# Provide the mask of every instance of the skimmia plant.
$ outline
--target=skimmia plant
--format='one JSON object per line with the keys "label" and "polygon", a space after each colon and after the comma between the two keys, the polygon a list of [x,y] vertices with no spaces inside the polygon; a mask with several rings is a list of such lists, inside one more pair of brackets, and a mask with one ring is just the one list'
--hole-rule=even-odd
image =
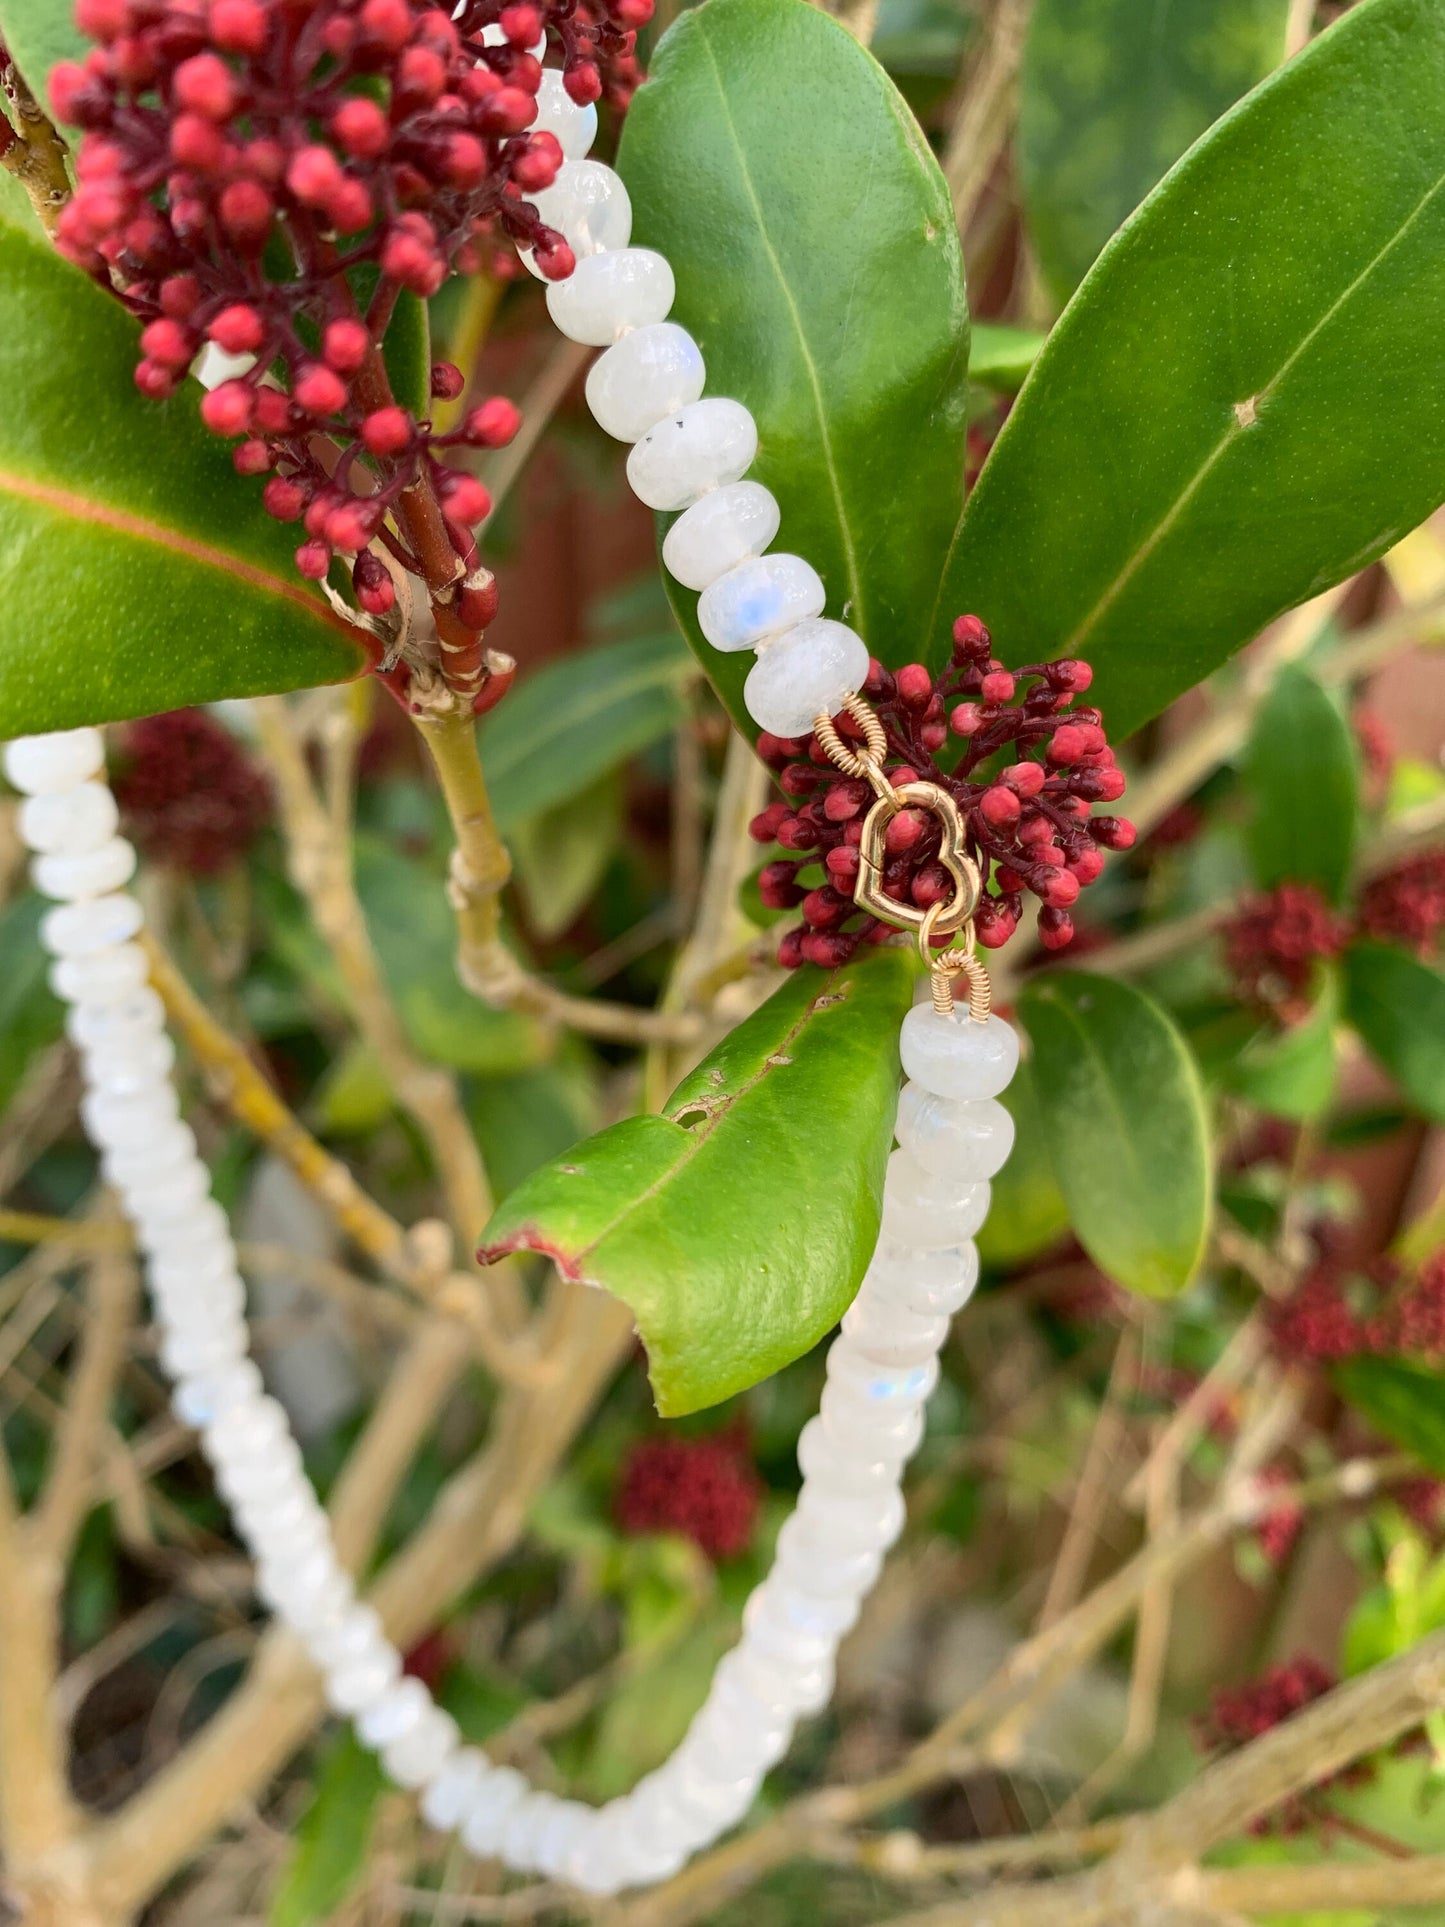
{"label": "skimmia plant", "polygon": [[[1435,1128],[1445,1123],[1445,692],[1431,648],[1445,631],[1445,4],[1007,0],[976,8],[880,0],[462,0],[0,0],[0,739],[11,741],[0,855],[0,1898],[34,1925],[533,1917],[677,1927],[756,1906],[760,1919],[1114,1922],[1283,1917],[1384,1924],[1445,1902],[1445,1214]],[[986,957],[1007,1026],[917,1004],[925,963],[966,940]],[[1086,1756],[1052,1711],[1066,1679],[1103,1712]],[[893,1577],[834,1657],[895,1536]],[[499,1895],[490,1857],[544,1881]]]}

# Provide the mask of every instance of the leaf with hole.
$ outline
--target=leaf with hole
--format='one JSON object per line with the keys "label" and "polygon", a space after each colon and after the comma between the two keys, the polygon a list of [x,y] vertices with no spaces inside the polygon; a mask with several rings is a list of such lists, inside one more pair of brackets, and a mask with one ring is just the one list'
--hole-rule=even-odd
{"label": "leaf with hole", "polygon": [[516,1250],[536,1250],[553,1259],[565,1276],[610,1290],[633,1309],[659,1410],[671,1416],[708,1406],[768,1376],[813,1346],[840,1317],[857,1289],[876,1240],[897,1087],[897,1031],[911,1000],[913,967],[905,951],[882,948],[831,974],[801,968],[674,1090],[662,1114],[629,1118],[588,1140],[522,1183],[496,1212],[481,1240],[486,1262]]}
{"label": "leaf with hole", "polygon": [[136,325],[116,303],[44,245],[12,229],[0,228],[0,390],[21,401],[0,413],[0,737],[142,715],[190,704],[338,681],[358,674],[365,664],[356,630],[338,618],[294,567],[295,535],[264,514],[256,484],[235,475],[226,448],[201,426],[195,386],[158,405],[135,390]]}
{"label": "leaf with hole", "polygon": [[[618,159],[634,206],[633,240],[666,253],[678,280],[674,316],[694,334],[707,361],[709,394],[737,396],[754,412],[761,436],[755,473],[778,497],[783,520],[776,548],[806,556],[828,589],[828,613],[852,624],[880,658],[897,665],[914,658],[932,622],[941,566],[961,507],[968,323],[954,214],[942,175],[909,109],[876,61],[836,21],[800,0],[713,0],[679,17],[654,54],[652,73],[629,112]],[[740,727],[757,734],[740,701],[750,653],[720,654],[705,643],[695,622],[696,596],[671,584],[684,630]]]}
{"label": "leaf with hole", "polygon": [[1067,300],[1105,243],[1195,139],[1273,68],[1284,55],[1287,0],[1065,0],[1034,0],[1019,88],[1018,164],[1030,235],[1047,279],[1061,302]]}
{"label": "leaf with hole", "polygon": [[1406,1096],[1427,1118],[1445,1124],[1445,975],[1403,950],[1372,942],[1358,942],[1347,953],[1344,961],[1347,1016],[1374,1056],[1395,1079]]}
{"label": "leaf with hole", "polygon": [[1084,973],[1050,971],[1031,981],[1019,1000],[1019,1013],[1032,1045],[1032,1066],[1044,1136],[1075,1232],[1095,1264],[1120,1283],[1147,1296],[1170,1297],[1189,1283],[1203,1258],[1213,1200],[1208,1118],[1198,1071],[1187,1045],[1168,1014],[1150,998],[1127,984]]}
{"label": "leaf with hole", "polygon": [[[1364,0],[1212,127],[1105,249],[1055,327],[989,457],[965,514],[940,606],[976,610],[992,627],[1002,656],[1015,662],[1079,653],[1094,665],[1096,697],[1117,737],[1129,733],[1210,672],[1275,616],[1365,566],[1445,500],[1445,389],[1439,379],[1439,345],[1445,321],[1445,14],[1435,0]],[[947,646],[942,625],[932,636],[937,659]]]}

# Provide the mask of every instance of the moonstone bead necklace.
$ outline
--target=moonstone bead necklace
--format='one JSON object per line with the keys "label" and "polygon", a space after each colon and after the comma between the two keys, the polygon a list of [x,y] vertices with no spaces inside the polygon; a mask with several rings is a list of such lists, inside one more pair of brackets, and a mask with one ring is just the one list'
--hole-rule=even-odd
{"label": "moonstone bead necklace", "polygon": [[[863,1283],[828,1352],[821,1408],[799,1437],[800,1500],[779,1534],[773,1568],[747,1601],[739,1643],[718,1665],[707,1697],[676,1752],[630,1792],[597,1809],[538,1789],[470,1744],[403,1661],[342,1566],[283,1407],[267,1394],[249,1351],[244,1289],[230,1228],[179,1108],[161,1000],[148,983],[140,904],[127,890],[136,854],[120,835],[98,731],[82,729],[12,742],[5,757],[38,890],[57,900],[41,928],[85,1076],[81,1119],[138,1235],[177,1415],[193,1427],[255,1564],[258,1597],[300,1637],[324,1678],[326,1696],[399,1785],[418,1791],[423,1818],[479,1855],[601,1895],[662,1880],[743,1817],[802,1717],[820,1711],[832,1692],[835,1656],[903,1523],[902,1470],[918,1444],[950,1319],[974,1291],[980,1265],[973,1239],[987,1212],[991,1180],[1012,1149],[1013,1121],[998,1101],[1018,1062],[1018,1037],[999,1017],[956,1011],[937,968],[934,1005],[915,1006],[902,1025],[903,1090],[883,1197],[881,1233]],[[552,318],[571,339],[605,348],[587,376],[587,398],[602,427],[629,443],[628,480],[647,506],[681,513],[662,546],[669,572],[700,594],[699,623],[715,648],[758,651],[744,693],[761,728],[792,737],[857,702],[869,653],[853,629],[824,617],[824,584],[802,557],[766,553],[780,526],[776,498],[746,474],[758,447],[753,416],[736,400],[703,397],[704,361],[690,334],[669,320],[674,276],[661,254],[630,247],[631,206],[619,176],[585,157],[596,129],[595,109],[577,107],[548,72],[536,123],[559,138],[567,161],[537,204],[578,256],[574,275],[547,288]],[[887,810],[879,764],[859,758]]]}

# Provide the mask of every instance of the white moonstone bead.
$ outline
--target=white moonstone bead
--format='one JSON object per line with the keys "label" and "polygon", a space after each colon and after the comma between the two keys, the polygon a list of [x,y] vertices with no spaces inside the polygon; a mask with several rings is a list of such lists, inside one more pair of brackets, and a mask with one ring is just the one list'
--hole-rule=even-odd
{"label": "white moonstone bead", "polygon": [[92,952],[106,946],[123,944],[141,929],[142,915],[139,903],[132,896],[117,893],[61,906],[48,912],[43,919],[40,928],[41,941],[54,955],[65,956]]}
{"label": "white moonstone bead", "polygon": [[593,1816],[590,1808],[576,1800],[562,1800],[537,1835],[534,1850],[534,1864],[539,1872],[551,1878],[559,1875],[591,1825]]}
{"label": "white moonstone bead", "polygon": [[1011,1114],[995,1099],[956,1100],[940,1096],[911,1081],[902,1088],[895,1131],[899,1143],[925,1171],[970,1183],[991,1179],[1005,1163],[1014,1145],[1015,1127]]}
{"label": "white moonstone bead", "polygon": [[417,1726],[433,1704],[422,1680],[406,1675],[357,1721],[357,1737],[367,1746],[375,1749],[389,1745]]}
{"label": "white moonstone bead", "polygon": [[250,1403],[259,1395],[262,1384],[259,1370],[248,1356],[225,1366],[190,1375],[177,1382],[171,1404],[182,1423],[195,1427],[207,1425],[237,1407]]}
{"label": "white moonstone bead", "polygon": [[622,1890],[628,1879],[608,1816],[610,1808],[603,1808],[593,1816],[592,1825],[581,1834],[564,1871],[567,1881],[584,1893],[600,1898],[610,1897]]}
{"label": "white moonstone bead", "polygon": [[629,331],[662,321],[670,312],[675,296],[674,274],[666,258],[650,249],[627,247],[579,258],[571,276],[548,284],[546,302],[553,322],[568,339],[604,348]]}
{"label": "white moonstone bead", "polygon": [[627,462],[627,477],[634,492],[645,505],[661,512],[684,509],[712,488],[738,481],[751,465],[757,453],[758,439],[755,419],[743,404],[726,398],[706,398],[695,401],[660,420],[635,442]]}
{"label": "white moonstone bead", "polygon": [[702,590],[745,559],[760,554],[776,536],[780,522],[780,509],[772,493],[758,482],[740,481],[710,491],[679,517],[665,536],[662,549],[663,563],[674,578],[690,589]]}
{"label": "white moonstone bead", "polygon": [[801,557],[787,554],[766,554],[746,559],[706,587],[698,603],[698,621],[707,640],[719,650],[734,651],[753,647],[807,619],[821,615],[826,603],[825,587],[814,568]]}
{"label": "white moonstone bead", "polygon": [[57,995],[70,1002],[114,1002],[145,985],[148,975],[148,964],[144,951],[133,942],[82,955],[57,959],[50,968],[50,982]]}
{"label": "white moonstone bead", "polygon": [[[148,1077],[158,1085],[168,1077],[175,1060],[174,1044],[167,1033],[144,1031],[102,1042],[85,1053],[85,1068],[88,1079],[96,1088],[109,1088],[115,1079]],[[105,956],[124,956],[124,951],[98,953]],[[136,1145],[126,1148],[132,1151],[152,1148]]]}
{"label": "white moonstone bead", "polygon": [[883,1551],[892,1544],[902,1530],[906,1515],[902,1493],[896,1487],[882,1495],[847,1501],[821,1488],[806,1489],[799,1497],[798,1508],[801,1516],[816,1521],[820,1528],[839,1549]]}
{"label": "white moonstone bead", "polygon": [[394,1650],[389,1648],[352,1661],[327,1672],[324,1679],[325,1696],[332,1709],[344,1716],[356,1717],[380,1703],[393,1688],[400,1675],[401,1658]]}
{"label": "white moonstone bead", "polygon": [[812,1590],[823,1596],[860,1596],[871,1588],[881,1567],[881,1557],[875,1549],[845,1549],[829,1542],[816,1520],[793,1513],[779,1531],[775,1569],[799,1591]]}
{"label": "white moonstone bead", "polygon": [[469,1803],[477,1792],[489,1766],[486,1756],[476,1747],[462,1747],[446,1760],[420,1797],[419,1809],[426,1824],[439,1832],[448,1832],[459,1826]]}
{"label": "white moonstone bead", "polygon": [[93,850],[59,852],[38,857],[31,867],[32,880],[41,894],[58,899],[80,899],[118,890],[130,880],[137,866],[134,847],[124,838],[114,837]]}
{"label": "white moonstone bead", "polygon": [[[528,196],[547,226],[562,233],[577,259],[603,252],[626,248],[631,235],[632,211],[627,189],[614,170],[598,162],[583,159],[565,161],[552,186]],[[520,250],[522,261],[536,278],[544,279],[530,249]]]}
{"label": "white moonstone bead", "polygon": [[331,1622],[316,1627],[308,1634],[307,1645],[317,1663],[324,1668],[335,1668],[376,1651],[387,1644],[380,1617],[372,1607],[357,1602]]}
{"label": "white moonstone bead", "polygon": [[884,1296],[861,1292],[843,1318],[842,1329],[859,1354],[888,1368],[918,1365],[937,1354],[947,1335],[949,1322],[946,1316],[917,1314]]}
{"label": "white moonstone bead", "polygon": [[458,1730],[455,1720],[436,1704],[430,1702],[419,1724],[381,1750],[381,1763],[388,1776],[399,1785],[409,1790],[420,1787],[443,1767],[457,1746]]}
{"label": "white moonstone bead", "polygon": [[73,1007],[66,1021],[66,1029],[73,1042],[83,1048],[92,1048],[107,1040],[148,1031],[159,1031],[164,1025],[164,1009],[158,994],[147,984],[127,996],[100,1004],[81,1004]]}
{"label": "white moonstone bead", "polygon": [[917,1005],[907,1013],[901,1031],[900,1048],[905,1074],[925,1089],[941,1097],[970,1100],[995,1097],[1012,1081],[1020,1053],[1017,1031],[994,1014],[980,1025],[960,1009],[952,1016],[943,1016],[929,1005]]}
{"label": "white moonstone bead", "polygon": [[523,1775],[510,1767],[492,1767],[474,1789],[468,1801],[461,1825],[461,1837],[468,1850],[478,1857],[489,1858],[497,1855],[501,1842],[503,1826],[508,1815],[528,1793],[528,1784]]}
{"label": "white moonstone bead", "polygon": [[527,1792],[510,1810],[503,1819],[501,1831],[501,1854],[509,1866],[519,1871],[538,1871],[537,1850],[541,1835],[562,1803],[557,1796],[542,1789]]}
{"label": "white moonstone bead", "polygon": [[863,1492],[879,1493],[898,1483],[899,1471],[895,1463],[868,1453],[866,1437],[857,1441],[860,1450],[841,1454],[816,1415],[806,1423],[799,1437],[797,1455],[799,1467],[806,1481],[852,1494]]}
{"label": "white moonstone bead", "polygon": [[980,1267],[978,1251],[970,1237],[955,1245],[925,1251],[884,1238],[876,1249],[866,1282],[870,1295],[884,1296],[920,1315],[952,1316],[971,1298],[978,1282]]}
{"label": "white moonstone bead", "polygon": [[91,727],[20,738],[8,744],[4,757],[5,772],[13,786],[28,795],[69,789],[95,774],[103,765],[103,743],[99,732]]}
{"label": "white moonstone bead", "polygon": [[129,1096],[103,1088],[92,1091],[81,1100],[81,1113],[88,1133],[102,1145],[139,1141],[150,1131],[162,1129],[176,1118],[177,1098],[173,1087],[158,1083],[145,1095]]}
{"label": "white moonstone bead", "polygon": [[898,1150],[890,1156],[882,1217],[882,1237],[889,1243],[920,1252],[961,1245],[976,1234],[987,1217],[992,1191],[987,1181],[968,1183],[926,1171],[907,1150]]}
{"label": "white moonstone bead", "polygon": [[674,322],[661,321],[627,333],[596,360],[588,373],[585,389],[588,406],[601,427],[616,439],[634,443],[665,416],[696,400],[701,394],[706,375],[702,356],[691,334]]}
{"label": "white moonstone bead", "polygon": [[115,835],[119,819],[118,808],[109,787],[99,782],[86,782],[74,787],[30,796],[19,811],[18,826],[21,837],[28,847],[40,853],[79,853],[101,847]]}
{"label": "white moonstone bead", "polygon": [[[179,1119],[149,1143],[115,1147],[105,1152],[103,1161],[107,1180],[118,1185],[137,1183],[153,1172],[158,1174],[196,1158],[196,1140],[189,1126]],[[171,1042],[163,1035],[140,1033],[134,1040],[135,1047]]]}
{"label": "white moonstone bead", "polygon": [[546,68],[543,73],[537,96],[537,115],[529,131],[551,133],[557,140],[567,161],[577,160],[586,156],[596,138],[599,117],[594,103],[579,107],[567,94],[561,71]]}
{"label": "white moonstone bead", "polygon": [[760,727],[779,736],[806,736],[818,714],[833,716],[861,686],[868,675],[869,655],[866,646],[851,628],[832,620],[816,617],[802,621],[765,647],[747,678],[743,696],[749,712]]}

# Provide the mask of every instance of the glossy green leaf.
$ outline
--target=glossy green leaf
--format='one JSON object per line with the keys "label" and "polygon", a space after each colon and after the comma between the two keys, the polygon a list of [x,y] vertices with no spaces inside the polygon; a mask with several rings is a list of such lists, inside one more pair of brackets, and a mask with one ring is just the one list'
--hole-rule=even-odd
{"label": "glossy green leaf", "polygon": [[1434,1121],[1445,1123],[1445,975],[1404,951],[1369,941],[1354,944],[1345,957],[1347,1015],[1367,1046],[1417,1108]]}
{"label": "glossy green leaf", "polygon": [[83,60],[92,43],[84,37],[75,23],[73,6],[65,0],[0,0],[0,38],[36,100],[49,112],[49,74],[60,60]]}
{"label": "glossy green leaf", "polygon": [[0,737],[141,715],[194,703],[338,681],[359,672],[364,660],[351,631],[294,569],[295,534],[264,515],[256,485],[235,475],[226,448],[200,425],[194,386],[163,405],[144,400],[135,389],[136,327],[120,307],[48,248],[12,229],[0,229],[0,390],[11,399],[0,415]]}
{"label": "glossy green leaf", "polygon": [[1363,1356],[1341,1362],[1332,1373],[1338,1390],[1384,1437],[1412,1452],[1431,1473],[1445,1477],[1445,1377],[1439,1370],[1394,1358]]}
{"label": "glossy green leaf", "polygon": [[669,630],[581,651],[523,678],[482,727],[480,745],[499,826],[504,833],[526,818],[568,802],[626,759],[671,733],[684,716],[683,691],[695,671],[677,633]]}
{"label": "glossy green leaf", "polygon": [[1047,278],[1062,303],[1071,294],[1105,243],[1195,139],[1276,65],[1284,54],[1287,0],[1034,0],[1020,82],[1018,160],[1030,236]]}
{"label": "glossy green leaf", "polygon": [[[743,399],[758,420],[761,447],[753,473],[776,493],[783,511],[778,548],[806,555],[828,587],[828,613],[853,623],[879,657],[896,664],[913,658],[931,624],[939,575],[961,504],[968,322],[954,216],[944,180],[910,111],[875,60],[835,21],[803,0],[710,0],[680,17],[656,50],[650,79],[630,109],[618,160],[634,207],[633,240],[664,251],[677,274],[675,317],[693,332],[707,359],[709,392]],[[737,721],[753,735],[739,696],[752,656],[711,651],[695,628],[695,596],[679,589],[674,600],[690,639]]]}
{"label": "glossy green leaf", "polygon": [[297,1828],[296,1847],[279,1880],[268,1913],[269,1927],[323,1927],[354,1891],[366,1868],[374,1813],[386,1785],[379,1760],[348,1731],[342,1731],[330,1745],[320,1765],[313,1797]]}
{"label": "glossy green leaf", "polygon": [[1230,1090],[1264,1112],[1302,1121],[1320,1117],[1332,1102],[1337,1077],[1337,1034],[1341,1002],[1338,972],[1323,972],[1319,993],[1311,1011],[1302,1020],[1281,1031],[1268,1030],[1256,1035],[1226,1068],[1223,1080]]}
{"label": "glossy green leaf", "polygon": [[1350,873],[1358,820],[1358,759],[1353,732],[1337,705],[1314,678],[1299,665],[1288,665],[1280,672],[1256,714],[1245,757],[1244,778],[1251,810],[1248,839],[1255,881],[1266,890],[1285,882],[1312,884],[1331,902],[1339,902]]}
{"label": "glossy green leaf", "polygon": [[976,1239],[982,1261],[988,1269],[1008,1269],[1038,1256],[1058,1241],[1069,1228],[1069,1209],[1057,1183],[1045,1141],[1032,1063],[1023,1059],[1012,1082],[1001,1099],[1016,1123],[1015,1143],[1008,1160],[993,1180],[989,1213]]}
{"label": "glossy green leaf", "polygon": [[969,380],[1002,393],[1014,393],[1020,388],[1048,338],[1041,332],[997,324],[977,323],[973,325],[969,363]]}
{"label": "glossy green leaf", "polygon": [[1204,1254],[1212,1202],[1209,1132],[1202,1087],[1192,1055],[1172,1020],[1156,1002],[1127,984],[1083,973],[1047,972],[1031,982],[1020,999],[1019,1012],[1033,1046],[1033,1067],[1044,1135],[1078,1239],[1101,1269],[1130,1289],[1155,1297],[1169,1296],[1188,1284]]}
{"label": "glossy green leaf", "polygon": [[545,1252],[568,1277],[605,1287],[630,1306],[645,1346],[658,1409],[671,1416],[708,1406],[768,1376],[807,1350],[837,1321],[854,1295],[876,1239],[897,1085],[897,1030],[911,999],[913,969],[906,952],[882,949],[828,976],[808,967],[797,972],[675,1089],[663,1114],[629,1118],[587,1141],[522,1184],[495,1214],[482,1239],[489,1259],[520,1248]]}
{"label": "glossy green leaf", "polygon": [[[1110,243],[1052,333],[983,470],[950,565],[939,614],[976,609],[1013,662],[1080,653],[1095,665],[1095,695],[1117,736],[1132,730],[1213,669],[1277,614],[1364,566],[1445,499],[1445,389],[1437,377],[1445,298],[1445,17],[1435,0],[1364,0],[1213,127]],[[940,620],[932,644],[941,656],[947,631]]]}
{"label": "glossy green leaf", "polygon": [[457,979],[455,964],[456,932],[441,876],[425,864],[409,860],[375,838],[359,836],[355,850],[356,884],[374,945],[411,1041],[422,1055],[456,1068],[501,1075],[529,1068],[546,1056],[551,1044],[544,1030],[530,1017],[489,1007],[470,994]]}

